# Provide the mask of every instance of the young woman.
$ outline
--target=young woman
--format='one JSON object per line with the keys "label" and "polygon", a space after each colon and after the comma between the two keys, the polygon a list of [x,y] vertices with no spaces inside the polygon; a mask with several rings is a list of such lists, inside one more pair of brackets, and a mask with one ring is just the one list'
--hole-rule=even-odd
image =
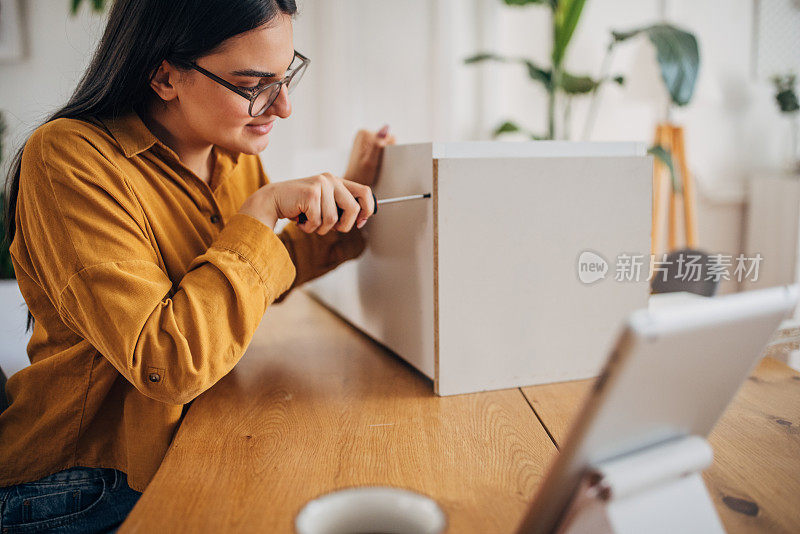
{"label": "young woman", "polygon": [[[9,378],[6,386],[9,405],[0,415],[0,529],[3,533],[43,531],[104,532],[122,522],[157,470],[189,403],[230,371],[243,354],[269,304],[282,300],[289,290],[360,254],[365,245],[360,229],[375,210],[371,188],[384,146],[394,138],[360,130],[344,178],[328,174],[270,184],[259,160],[276,120],[292,113],[288,94],[308,67],[308,58],[294,50],[292,34],[293,0],[116,0],[95,56],[70,101],[34,131],[11,165],[7,218],[13,265],[34,326],[28,349],[31,365]],[[274,232],[277,219],[299,217],[303,213],[309,221]]]}

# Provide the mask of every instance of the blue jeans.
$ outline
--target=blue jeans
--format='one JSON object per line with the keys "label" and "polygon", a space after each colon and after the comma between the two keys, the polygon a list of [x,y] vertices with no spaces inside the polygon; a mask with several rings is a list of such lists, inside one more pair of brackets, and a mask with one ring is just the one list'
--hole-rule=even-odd
{"label": "blue jeans", "polygon": [[116,469],[105,468],[73,467],[31,482],[0,488],[0,534],[14,534],[39,532],[58,533],[98,533],[115,532],[142,494],[128,487],[126,474]]}

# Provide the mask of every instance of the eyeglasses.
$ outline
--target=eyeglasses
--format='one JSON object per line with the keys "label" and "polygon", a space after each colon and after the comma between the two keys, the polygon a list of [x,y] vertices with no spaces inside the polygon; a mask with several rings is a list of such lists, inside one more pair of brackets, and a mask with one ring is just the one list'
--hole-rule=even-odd
{"label": "eyeglasses", "polygon": [[287,87],[288,93],[292,92],[299,82],[310,63],[310,59],[296,51],[292,63],[296,57],[302,60],[300,64],[281,80],[263,86],[250,89],[237,86],[202,68],[193,61],[191,67],[218,83],[250,101],[248,113],[253,117],[260,116],[271,106],[279,94],[284,83]]}

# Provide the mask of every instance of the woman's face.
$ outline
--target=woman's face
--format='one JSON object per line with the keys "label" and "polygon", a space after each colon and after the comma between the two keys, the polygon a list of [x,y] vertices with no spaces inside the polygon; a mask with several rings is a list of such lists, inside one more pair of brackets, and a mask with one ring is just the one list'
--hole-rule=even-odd
{"label": "woman's face", "polygon": [[[184,135],[188,135],[201,144],[211,143],[234,151],[256,154],[264,150],[269,142],[269,132],[278,118],[287,118],[291,113],[291,106],[285,84],[281,86],[281,91],[273,103],[262,115],[253,118],[249,114],[249,101],[196,70],[192,69],[183,74],[183,81],[176,90],[187,129]],[[199,66],[235,85],[244,88],[251,88],[277,81],[284,77],[294,57],[292,19],[289,15],[281,14],[267,24],[227,39],[211,54],[199,58],[196,62]],[[237,71],[256,71],[267,76],[237,75]]]}

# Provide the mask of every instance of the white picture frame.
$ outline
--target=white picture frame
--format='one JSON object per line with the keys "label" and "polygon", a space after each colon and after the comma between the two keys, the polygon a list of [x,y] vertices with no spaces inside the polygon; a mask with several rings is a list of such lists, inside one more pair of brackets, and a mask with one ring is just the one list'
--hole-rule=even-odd
{"label": "white picture frame", "polygon": [[21,12],[21,8],[19,0],[0,0],[0,62],[19,60],[23,57],[23,32]]}

